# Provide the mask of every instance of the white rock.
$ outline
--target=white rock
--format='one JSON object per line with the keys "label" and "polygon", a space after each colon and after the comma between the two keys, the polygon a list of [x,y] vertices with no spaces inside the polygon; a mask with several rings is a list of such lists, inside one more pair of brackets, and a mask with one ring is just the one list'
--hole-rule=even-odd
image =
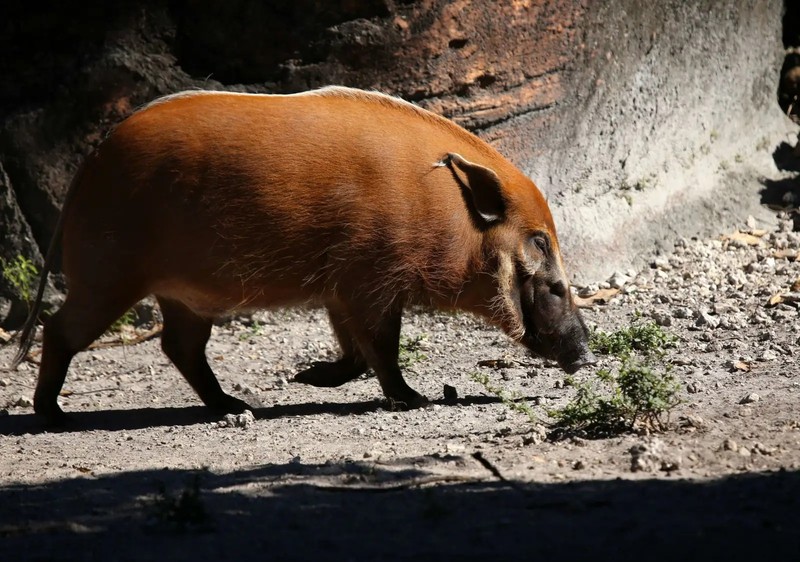
{"label": "white rock", "polygon": [[713,329],[717,328],[720,324],[720,318],[711,315],[704,311],[701,311],[696,321],[696,326],[707,326]]}
{"label": "white rock", "polygon": [[26,408],[33,407],[33,401],[29,398],[24,396],[21,396],[14,402],[14,406],[19,407]]}
{"label": "white rock", "polygon": [[731,313],[738,312],[738,308],[737,308],[732,304],[728,303],[716,302],[712,307],[713,312],[717,315],[729,314]]}
{"label": "white rock", "polygon": [[255,421],[254,414],[249,410],[247,410],[240,414],[228,414],[218,423],[218,427],[224,428],[225,427],[236,427],[245,429],[251,426]]}
{"label": "white rock", "polygon": [[638,444],[631,447],[629,451],[631,455],[631,468],[632,472],[641,471],[653,472],[660,470],[669,472],[680,468],[680,458],[670,458],[663,442],[657,438],[652,438],[647,441]]}
{"label": "white rock", "polygon": [[746,396],[740,400],[739,404],[747,404],[759,402],[761,398],[759,394],[755,393],[751,393]]}
{"label": "white rock", "polygon": [[778,354],[770,349],[768,349],[759,355],[758,360],[761,361],[773,361],[778,358]]}
{"label": "white rock", "polygon": [[455,442],[450,442],[446,444],[445,450],[447,454],[455,455],[458,454],[463,454],[467,447],[463,444]]}
{"label": "white rock", "polygon": [[661,310],[656,310],[651,313],[651,316],[658,326],[668,327],[672,325],[672,319],[669,313],[665,311]]}
{"label": "white rock", "polygon": [[672,268],[667,257],[663,256],[658,256],[653,260],[652,265],[655,269],[668,270]]}
{"label": "white rock", "polygon": [[629,282],[631,278],[623,273],[619,272],[615,272],[608,281],[611,288],[621,289]]}

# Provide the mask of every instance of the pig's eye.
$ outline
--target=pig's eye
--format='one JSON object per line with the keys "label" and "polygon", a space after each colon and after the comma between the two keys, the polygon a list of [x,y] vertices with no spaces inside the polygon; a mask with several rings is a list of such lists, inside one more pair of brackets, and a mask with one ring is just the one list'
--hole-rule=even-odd
{"label": "pig's eye", "polygon": [[563,282],[559,281],[550,286],[550,293],[560,298],[564,298],[566,295],[568,290],[566,286]]}
{"label": "pig's eye", "polygon": [[550,243],[549,239],[547,235],[543,233],[536,233],[531,236],[530,241],[544,254],[548,254],[550,247]]}

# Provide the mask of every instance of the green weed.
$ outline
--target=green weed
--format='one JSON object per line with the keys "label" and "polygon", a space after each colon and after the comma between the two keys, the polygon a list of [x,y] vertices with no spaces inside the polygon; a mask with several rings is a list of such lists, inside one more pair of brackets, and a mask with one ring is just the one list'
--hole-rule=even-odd
{"label": "green weed", "polygon": [[632,183],[625,181],[620,185],[620,191],[644,191],[655,186],[657,182],[655,175],[650,174],[639,179]]}
{"label": "green weed", "polygon": [[663,431],[667,426],[670,411],[680,403],[678,393],[680,386],[669,371],[661,372],[651,365],[626,359],[616,374],[606,370],[598,371],[594,382],[577,383],[572,379],[567,379],[568,384],[576,388],[576,396],[564,407],[548,411],[548,415],[556,421],[551,435],[556,438],[577,434],[589,437],[605,437],[629,431],[641,430],[648,431]]}
{"label": "green weed", "polygon": [[663,356],[666,349],[675,347],[678,341],[677,337],[665,331],[655,323],[635,324],[628,327],[620,329],[611,333],[596,329],[591,333],[589,345],[593,352],[616,356],[622,359],[628,358],[636,351],[651,355]]}
{"label": "green weed", "polygon": [[117,333],[122,331],[126,327],[133,326],[137,319],[137,315],[134,309],[130,309],[108,327],[107,333]]}
{"label": "green weed", "polygon": [[3,277],[14,289],[19,297],[29,306],[32,302],[35,294],[36,280],[38,274],[38,270],[32,261],[19,254],[14,260],[10,261],[0,258],[0,265]]}
{"label": "green weed", "polygon": [[163,482],[158,482],[158,492],[152,504],[152,513],[155,523],[168,527],[175,531],[185,531],[189,529],[207,530],[210,520],[200,492],[200,475],[195,475],[191,482],[177,495],[168,492]]}
{"label": "green weed", "polygon": [[246,341],[251,339],[262,334],[264,325],[254,318],[253,317],[252,321],[245,331],[239,335],[239,341]]}
{"label": "green weed", "polygon": [[[548,411],[548,415],[555,420],[553,437],[578,434],[593,437],[602,437],[635,430],[664,431],[671,410],[681,402],[678,397],[679,385],[671,374],[669,367],[659,368],[667,349],[676,347],[679,339],[654,323],[640,323],[641,315],[637,310],[633,324],[610,333],[595,329],[590,336],[590,348],[596,353],[616,356],[622,363],[616,372],[600,369],[591,380],[580,384],[572,378],[566,379],[567,384],[577,389],[575,397],[564,407]],[[636,354],[644,355],[644,360],[634,359]]]}
{"label": "green weed", "polygon": [[398,359],[398,365],[403,369],[407,368],[416,363],[426,360],[427,356],[422,350],[427,335],[423,334],[409,338],[401,335]]}
{"label": "green weed", "polygon": [[500,388],[492,384],[487,374],[479,372],[474,372],[469,375],[470,379],[482,385],[488,393],[500,399],[503,404],[511,411],[527,416],[532,424],[537,424],[541,423],[534,410],[528,402],[515,395],[510,396]]}

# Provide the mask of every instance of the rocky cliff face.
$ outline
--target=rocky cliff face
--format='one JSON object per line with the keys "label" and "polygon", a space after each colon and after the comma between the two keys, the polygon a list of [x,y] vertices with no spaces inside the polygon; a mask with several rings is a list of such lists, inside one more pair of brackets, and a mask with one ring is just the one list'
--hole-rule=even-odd
{"label": "rocky cliff face", "polygon": [[[663,1],[656,12],[650,3],[628,0],[483,0],[303,0],[204,2],[193,0],[152,0],[118,5],[88,0],[74,3],[13,3],[1,25],[0,145],[0,257],[10,260],[21,254],[39,263],[52,236],[61,200],[78,163],[102,139],[106,131],[140,105],[160,95],[188,88],[227,89],[258,92],[294,92],[333,83],[387,91],[444,115],[484,137],[535,179],[551,199],[572,268],[583,279],[599,278],[677,233],[687,234],[726,219],[714,193],[733,176],[771,173],[770,147],[790,128],[778,110],[775,96],[781,59],[781,1]],[[19,321],[20,307],[9,312],[10,303],[20,300],[13,286],[0,279],[0,316],[8,327]],[[729,206],[746,214],[758,198],[751,198]]]}

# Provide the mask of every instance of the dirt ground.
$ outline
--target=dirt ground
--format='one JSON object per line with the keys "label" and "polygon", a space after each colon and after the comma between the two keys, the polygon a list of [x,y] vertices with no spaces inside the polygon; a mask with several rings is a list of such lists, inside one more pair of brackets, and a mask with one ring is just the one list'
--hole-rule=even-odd
{"label": "dirt ground", "polygon": [[[558,367],[528,355],[497,330],[464,315],[415,312],[406,315],[404,330],[408,382],[434,401],[429,408],[405,412],[387,411],[376,380],[369,375],[340,388],[322,389],[291,383],[292,375],[313,361],[335,357],[336,348],[323,311],[293,310],[262,313],[215,327],[207,354],[224,388],[253,405],[254,419],[211,417],[159,348],[158,341],[90,350],[75,358],[60,401],[74,421],[65,431],[49,431],[35,418],[30,404],[36,373],[34,362],[0,373],[0,515],[0,560],[219,560],[252,557],[281,560],[391,560],[440,558],[526,560],[548,555],[566,559],[772,559],[800,560],[800,376],[797,371],[800,261],[796,261],[800,237],[788,219],[741,226],[741,232],[711,240],[685,240],[640,271],[621,272],[609,281],[623,289],[606,303],[584,309],[587,322],[609,332],[636,322],[656,321],[681,341],[665,358],[681,385],[682,404],[672,413],[670,430],[658,435],[624,435],[607,439],[547,440],[547,410],[565,404],[574,394]],[[513,411],[469,376],[482,371],[509,394],[526,398],[542,421],[540,425]],[[0,347],[0,364],[7,365],[15,349]],[[455,387],[458,398],[443,398],[444,385]],[[632,448],[646,451],[636,465]],[[608,284],[581,289],[588,295]],[[615,366],[614,359],[603,358],[601,366]]]}

